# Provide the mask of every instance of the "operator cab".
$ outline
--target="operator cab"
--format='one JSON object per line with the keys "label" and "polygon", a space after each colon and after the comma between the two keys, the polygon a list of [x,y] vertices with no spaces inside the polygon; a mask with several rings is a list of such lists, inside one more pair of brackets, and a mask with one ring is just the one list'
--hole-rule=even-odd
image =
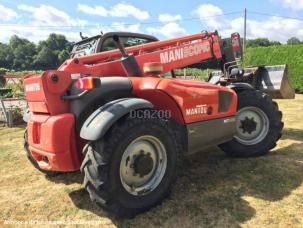
{"label": "operator cab", "polygon": [[109,51],[113,50],[117,48],[112,38],[114,34],[117,34],[120,38],[121,42],[123,43],[124,47],[128,47],[138,45],[144,44],[156,41],[159,41],[156,37],[148,35],[138,33],[120,32],[110,32],[103,35],[99,35],[88,38],[84,38],[84,39],[74,44],[72,51],[70,54],[70,58],[72,58],[79,57],[96,53],[101,52]]}

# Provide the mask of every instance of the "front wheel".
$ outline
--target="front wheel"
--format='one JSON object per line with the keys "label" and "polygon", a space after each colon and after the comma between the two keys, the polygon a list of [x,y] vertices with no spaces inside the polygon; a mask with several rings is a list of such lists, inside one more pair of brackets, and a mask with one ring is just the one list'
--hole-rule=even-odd
{"label": "front wheel", "polygon": [[105,135],[103,139],[89,143],[86,155],[81,168],[84,173],[84,185],[90,195],[90,198],[104,208],[120,217],[132,217],[138,213],[146,210],[160,202],[169,194],[172,183],[175,178],[177,159],[177,143],[175,139],[173,131],[168,127],[168,120],[156,119],[147,119],[125,118],[118,123]]}
{"label": "front wheel", "polygon": [[282,114],[279,110],[276,102],[272,101],[270,97],[264,93],[254,90],[245,90],[238,93],[238,109],[236,125],[236,134],[232,141],[220,145],[220,147],[227,155],[235,157],[248,157],[264,155],[265,154],[276,146],[276,142],[280,139],[282,130],[284,125],[282,121]]}

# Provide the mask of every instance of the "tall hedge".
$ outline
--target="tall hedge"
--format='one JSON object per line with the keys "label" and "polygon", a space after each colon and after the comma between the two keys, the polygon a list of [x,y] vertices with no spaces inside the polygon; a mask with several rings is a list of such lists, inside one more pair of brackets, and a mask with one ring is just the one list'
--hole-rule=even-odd
{"label": "tall hedge", "polygon": [[303,45],[283,45],[279,46],[262,47],[252,48],[248,48],[245,55],[245,66],[254,65],[271,65],[288,64],[289,70],[289,76],[297,92],[303,93]]}

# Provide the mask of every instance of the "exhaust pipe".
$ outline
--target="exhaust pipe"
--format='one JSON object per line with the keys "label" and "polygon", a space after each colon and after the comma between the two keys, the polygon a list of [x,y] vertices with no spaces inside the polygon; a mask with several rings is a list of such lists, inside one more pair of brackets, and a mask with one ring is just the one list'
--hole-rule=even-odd
{"label": "exhaust pipe", "polygon": [[121,61],[123,68],[128,77],[135,76],[143,76],[143,74],[137,61],[133,54],[129,54],[125,48],[118,35],[114,34],[112,38],[115,43],[115,44],[120,51],[122,56]]}

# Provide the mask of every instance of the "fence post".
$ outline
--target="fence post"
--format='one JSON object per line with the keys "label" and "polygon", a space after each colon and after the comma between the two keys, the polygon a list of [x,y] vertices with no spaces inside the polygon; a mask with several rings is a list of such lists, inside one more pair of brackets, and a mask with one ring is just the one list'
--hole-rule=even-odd
{"label": "fence post", "polygon": [[12,110],[8,110],[7,115],[7,126],[11,128],[12,126],[13,128],[13,115]]}
{"label": "fence post", "polygon": [[0,109],[1,109],[5,119],[5,120],[8,125],[8,115],[6,111],[6,109],[4,103],[2,99],[0,99],[0,105],[1,105]]}

